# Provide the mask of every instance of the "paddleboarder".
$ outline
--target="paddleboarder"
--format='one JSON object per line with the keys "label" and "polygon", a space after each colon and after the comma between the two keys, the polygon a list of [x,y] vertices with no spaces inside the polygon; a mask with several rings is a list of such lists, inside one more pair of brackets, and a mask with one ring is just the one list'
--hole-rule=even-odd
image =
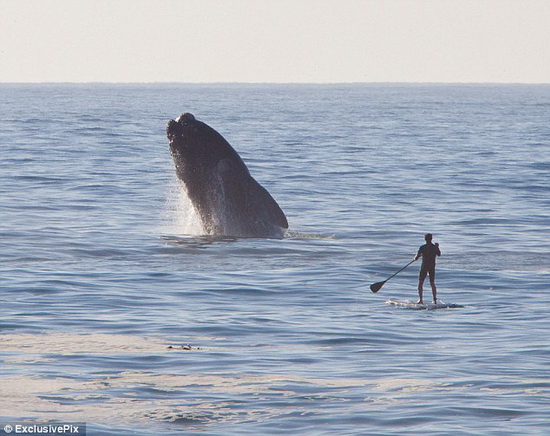
{"label": "paddleboarder", "polygon": [[429,233],[424,236],[426,244],[422,245],[413,260],[417,260],[422,256],[422,263],[419,274],[419,281],[418,288],[419,300],[417,304],[423,304],[423,284],[427,274],[429,277],[433,298],[433,303],[437,305],[437,289],[435,283],[435,273],[436,257],[441,255],[438,243],[432,243],[433,235]]}

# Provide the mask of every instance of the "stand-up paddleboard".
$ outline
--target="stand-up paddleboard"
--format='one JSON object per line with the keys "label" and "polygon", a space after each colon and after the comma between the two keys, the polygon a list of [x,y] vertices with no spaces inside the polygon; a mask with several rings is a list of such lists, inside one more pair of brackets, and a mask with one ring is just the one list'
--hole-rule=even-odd
{"label": "stand-up paddleboard", "polygon": [[441,309],[460,308],[464,308],[464,306],[459,304],[451,303],[445,303],[439,299],[437,304],[431,303],[418,304],[414,301],[410,300],[403,300],[392,298],[385,303],[399,308],[417,310],[430,310]]}

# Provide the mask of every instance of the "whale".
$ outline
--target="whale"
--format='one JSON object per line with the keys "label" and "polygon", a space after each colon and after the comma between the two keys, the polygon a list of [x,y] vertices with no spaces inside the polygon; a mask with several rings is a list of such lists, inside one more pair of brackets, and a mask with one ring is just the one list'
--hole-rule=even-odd
{"label": "whale", "polygon": [[200,220],[204,232],[208,235],[235,237],[282,238],[288,226],[287,218],[278,204],[268,191],[252,177],[246,165],[237,152],[222,135],[205,123],[197,120],[193,114],[183,113],[178,117],[169,121],[166,127],[166,132],[177,175]]}

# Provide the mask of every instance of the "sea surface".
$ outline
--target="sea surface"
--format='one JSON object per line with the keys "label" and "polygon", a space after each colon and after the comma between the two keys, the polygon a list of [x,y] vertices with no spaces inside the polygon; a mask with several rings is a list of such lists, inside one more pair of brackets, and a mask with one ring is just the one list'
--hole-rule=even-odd
{"label": "sea surface", "polygon": [[[13,423],[86,423],[88,435],[496,435],[550,435],[550,85],[223,85],[2,84],[0,90],[0,428]],[[241,239],[205,236],[175,176],[165,131],[167,121],[189,111],[222,134],[239,153],[256,179],[272,194],[288,217],[290,228],[284,239]],[[442,250],[437,269],[439,299],[465,308],[414,310],[388,305],[389,298],[416,299],[418,261],[387,282],[377,294],[368,287],[387,278],[411,261],[429,231]]]}

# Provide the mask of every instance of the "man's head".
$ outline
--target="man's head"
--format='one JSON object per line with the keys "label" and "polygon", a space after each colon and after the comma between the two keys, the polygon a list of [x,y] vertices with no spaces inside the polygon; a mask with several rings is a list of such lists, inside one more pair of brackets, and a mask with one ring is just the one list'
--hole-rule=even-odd
{"label": "man's head", "polygon": [[432,241],[433,235],[430,233],[425,234],[425,238],[424,236],[426,242],[429,243]]}

